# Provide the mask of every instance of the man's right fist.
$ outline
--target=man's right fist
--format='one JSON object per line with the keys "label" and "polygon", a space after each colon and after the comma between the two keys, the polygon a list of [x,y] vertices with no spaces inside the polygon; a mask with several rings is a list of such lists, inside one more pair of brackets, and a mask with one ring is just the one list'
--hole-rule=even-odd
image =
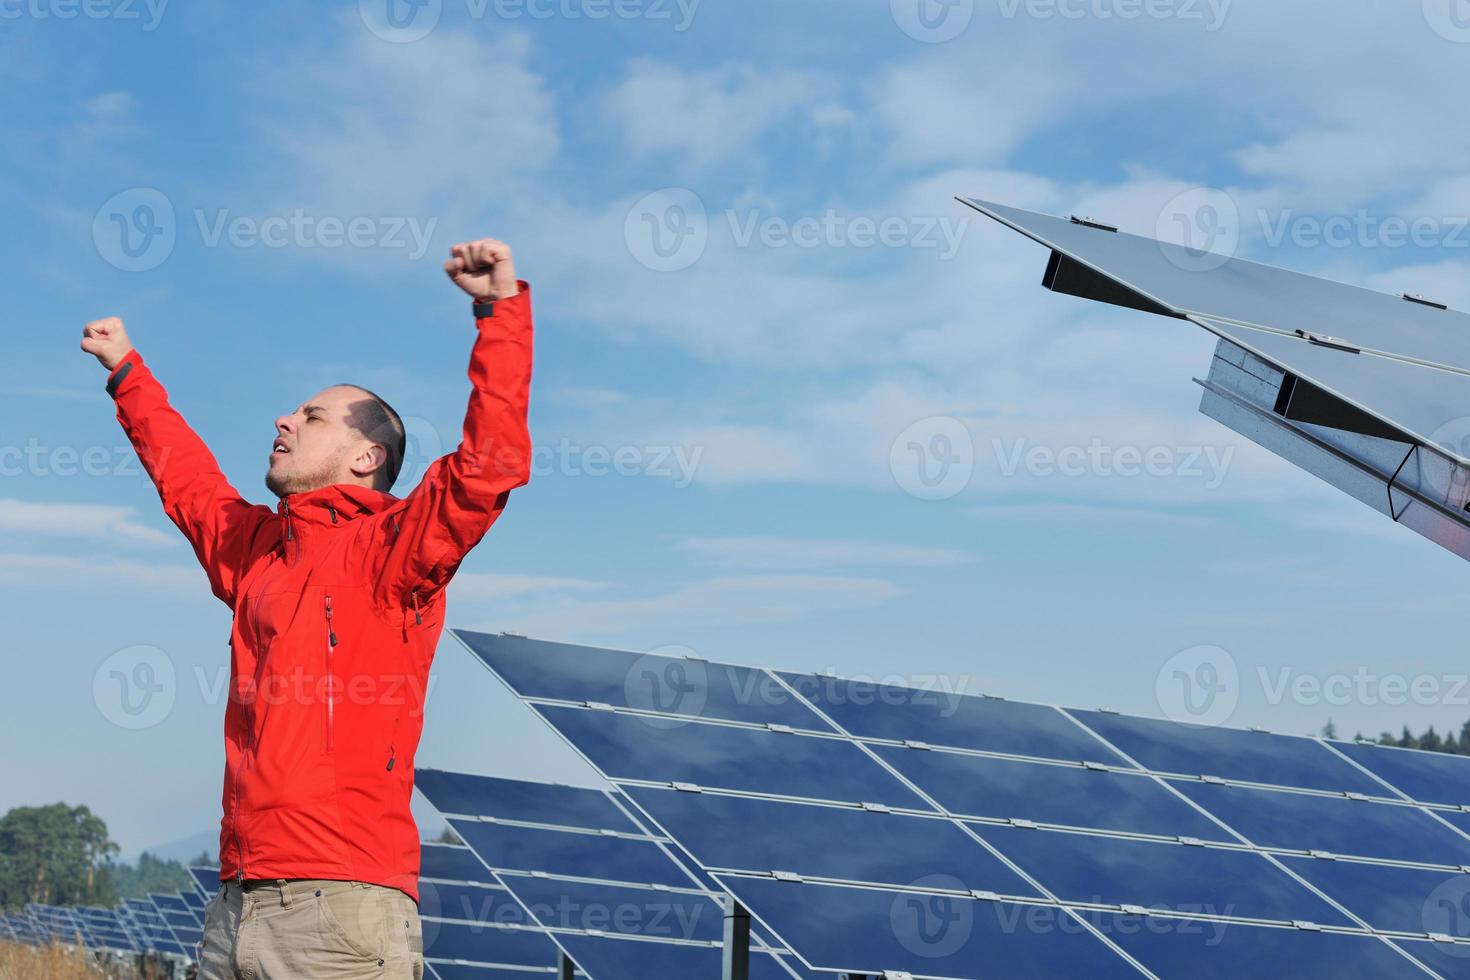
{"label": "man's right fist", "polygon": [[94,355],[105,369],[111,372],[133,348],[129,340],[122,320],[115,316],[89,322],[85,325],[81,342],[81,349],[87,353]]}

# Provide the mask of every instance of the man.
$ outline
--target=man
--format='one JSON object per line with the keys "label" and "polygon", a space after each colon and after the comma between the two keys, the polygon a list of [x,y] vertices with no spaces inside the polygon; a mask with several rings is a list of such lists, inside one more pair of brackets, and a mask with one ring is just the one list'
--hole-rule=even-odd
{"label": "man", "polygon": [[226,761],[220,851],[222,889],[208,908],[199,975],[204,980],[418,980],[422,975],[422,942],[417,913],[418,836],[409,805],[429,667],[443,626],[445,585],[505,507],[509,491],[528,482],[531,454],[527,418],[533,334],[529,287],[516,279],[509,247],[490,239],[453,246],[445,273],[472,298],[477,334],[470,362],[471,395],[459,449],[432,464],[418,487],[403,500],[390,495],[406,446],[398,413],[370,391],[346,384],[328,388],[278,420],[265,483],[279,499],[277,508],[247,503],[226,480],[209,450],[175,411],[115,317],[86,324],[81,346],[111,372],[107,383],[121,423],[158,490],[165,512],[190,541],[216,595],[233,609],[230,697],[225,712]]}

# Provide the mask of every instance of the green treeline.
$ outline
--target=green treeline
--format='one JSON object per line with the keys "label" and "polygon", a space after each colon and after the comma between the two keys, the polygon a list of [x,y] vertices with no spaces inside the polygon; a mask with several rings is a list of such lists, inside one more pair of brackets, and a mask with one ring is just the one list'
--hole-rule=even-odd
{"label": "green treeline", "polygon": [[[30,903],[112,906],[125,897],[144,897],[150,892],[175,892],[192,886],[185,865],[144,853],[136,866],[116,861],[119,848],[110,838],[105,822],[86,807],[59,803],[45,806],[14,808],[0,818],[0,909],[11,911]],[[214,864],[208,854],[201,855],[197,863]]]}

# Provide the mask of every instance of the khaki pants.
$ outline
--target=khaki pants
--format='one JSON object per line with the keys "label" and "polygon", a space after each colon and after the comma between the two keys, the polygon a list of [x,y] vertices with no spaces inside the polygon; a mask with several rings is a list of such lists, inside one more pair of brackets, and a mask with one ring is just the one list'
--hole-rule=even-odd
{"label": "khaki pants", "polygon": [[423,980],[422,932],[414,900],[398,890],[359,882],[318,880],[226,882],[207,907],[197,980]]}

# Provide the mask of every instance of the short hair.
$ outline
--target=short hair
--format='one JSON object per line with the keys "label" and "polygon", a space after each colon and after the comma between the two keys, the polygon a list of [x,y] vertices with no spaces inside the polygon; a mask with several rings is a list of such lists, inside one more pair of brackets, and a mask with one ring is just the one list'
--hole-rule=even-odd
{"label": "short hair", "polygon": [[379,469],[375,475],[375,489],[387,492],[395,484],[401,471],[406,453],[406,431],[400,416],[385,400],[370,390],[355,384],[345,384],[341,386],[355,389],[368,396],[364,402],[355,403],[347,419],[348,424],[355,428],[367,439],[384,447],[388,456],[385,466]]}

